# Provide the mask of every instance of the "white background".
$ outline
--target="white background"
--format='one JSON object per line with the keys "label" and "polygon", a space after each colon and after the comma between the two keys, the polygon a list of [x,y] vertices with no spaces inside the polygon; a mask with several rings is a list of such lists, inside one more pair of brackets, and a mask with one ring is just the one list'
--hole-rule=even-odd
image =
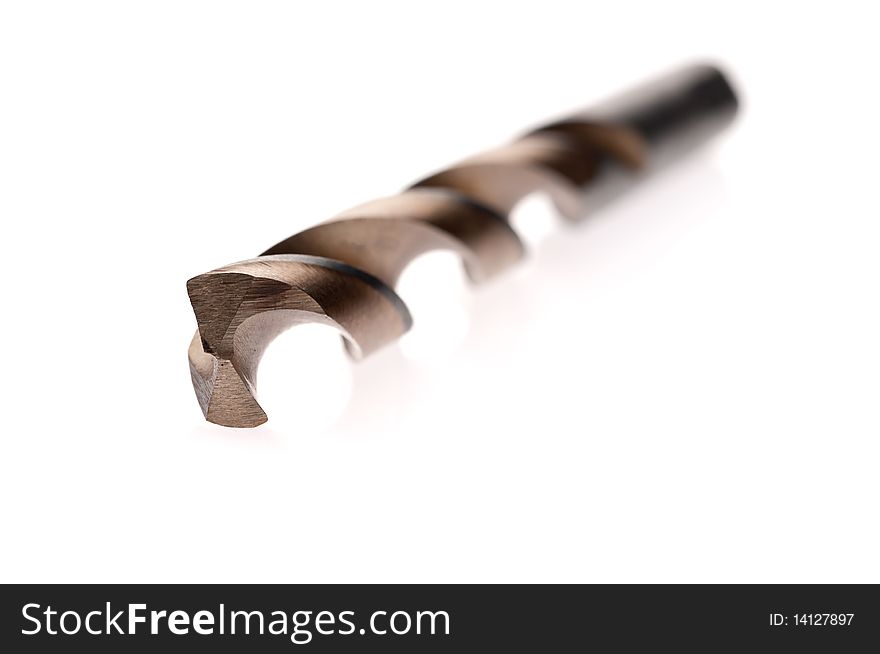
{"label": "white background", "polygon": [[[868,3],[813,3],[549,2],[530,3],[7,2],[0,11],[0,205],[3,288],[3,409],[0,460],[0,577],[3,581],[504,582],[880,582],[878,509],[880,438],[880,202],[877,195],[879,24]],[[188,277],[253,255],[288,235],[554,117],[681,63],[719,61],[736,81],[744,103],[739,123],[711,146],[575,229],[561,224],[540,197],[521,205],[515,220],[533,247],[528,262],[488,287],[469,289],[451,255],[432,255],[414,264],[399,290],[414,312],[416,328],[403,342],[356,366],[346,360],[334,331],[320,327],[292,329],[269,348],[260,373],[260,398],[271,420],[257,430],[231,430],[204,423],[191,388],[186,352],[195,324],[184,288]]]}

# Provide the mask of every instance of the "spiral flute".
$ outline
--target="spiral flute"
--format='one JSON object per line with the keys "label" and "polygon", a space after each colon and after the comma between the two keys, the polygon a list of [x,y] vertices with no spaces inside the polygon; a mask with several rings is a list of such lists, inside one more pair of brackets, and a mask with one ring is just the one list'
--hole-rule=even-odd
{"label": "spiral flute", "polygon": [[186,285],[199,328],[188,350],[191,374],[198,401],[208,422],[234,427],[255,427],[268,419],[254,396],[257,368],[264,349],[281,331],[305,322],[323,323],[339,329],[349,354],[358,359],[399,338],[411,325],[410,313],[393,289],[403,270],[416,257],[431,250],[446,249],[459,253],[469,278],[477,284],[515,264],[523,255],[523,245],[509,223],[510,213],[523,198],[535,192],[545,192],[562,215],[575,221],[726,126],[737,112],[736,94],[719,70],[704,65],[682,69],[604,104],[528,132],[507,145],[470,158],[419,181],[401,194],[367,203],[281,241],[256,258],[225,266],[190,279]]}

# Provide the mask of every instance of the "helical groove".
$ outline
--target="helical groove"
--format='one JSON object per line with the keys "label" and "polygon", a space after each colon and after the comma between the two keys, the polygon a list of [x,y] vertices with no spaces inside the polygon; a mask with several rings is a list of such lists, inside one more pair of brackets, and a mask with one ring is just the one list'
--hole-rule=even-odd
{"label": "helical groove", "polygon": [[459,254],[469,278],[477,284],[502,272],[523,257],[523,244],[508,222],[511,212],[522,199],[535,192],[546,193],[563,216],[574,221],[626,189],[643,176],[717,132],[731,120],[737,108],[736,96],[720,70],[707,66],[694,66],[678,71],[605,104],[535,129],[506,145],[465,160],[422,179],[399,194],[363,204],[279,242],[255,258],[228,265],[190,279],[186,285],[199,328],[189,347],[190,369],[196,395],[207,421],[231,427],[254,427],[266,421],[266,414],[256,400],[256,377],[259,361],[267,345],[285,329],[308,321],[338,328],[353,358],[365,356],[402,336],[412,323],[406,307],[393,289],[405,267],[421,254],[442,248]]}

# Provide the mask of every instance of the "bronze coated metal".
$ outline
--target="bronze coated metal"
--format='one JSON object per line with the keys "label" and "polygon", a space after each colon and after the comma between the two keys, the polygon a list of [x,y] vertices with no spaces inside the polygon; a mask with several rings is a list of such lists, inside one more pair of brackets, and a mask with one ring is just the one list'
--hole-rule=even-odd
{"label": "bronze coated metal", "polygon": [[256,399],[256,373],[263,351],[280,332],[307,321],[329,325],[340,331],[349,354],[359,359],[403,335],[412,323],[408,311],[393,288],[408,263],[430,250],[445,249],[458,253],[471,280],[476,284],[507,269],[523,255],[523,247],[508,221],[511,210],[526,196],[535,192],[547,193],[563,216],[576,221],[599,203],[599,195],[615,196],[656,165],[693,146],[728,123],[736,110],[736,98],[720,71],[709,67],[687,68],[593,112],[586,112],[546,125],[502,147],[468,159],[423,179],[400,194],[367,203],[281,241],[258,257],[217,269],[190,279],[187,288],[199,327],[189,347],[190,368],[196,395],[207,421],[234,427],[254,427],[268,419]]}

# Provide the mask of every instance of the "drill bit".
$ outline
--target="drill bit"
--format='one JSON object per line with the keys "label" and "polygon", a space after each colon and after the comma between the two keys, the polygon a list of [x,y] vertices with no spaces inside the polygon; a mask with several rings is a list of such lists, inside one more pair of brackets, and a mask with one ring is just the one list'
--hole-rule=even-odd
{"label": "drill bit", "polygon": [[523,255],[523,244],[508,222],[512,211],[524,197],[536,192],[546,193],[562,216],[575,222],[620,194],[654,170],[660,169],[725,127],[737,112],[737,97],[722,73],[711,66],[687,67],[595,107],[535,129],[508,144],[465,160],[423,179],[397,195],[369,202],[283,240],[253,259],[234,263],[190,279],[186,286],[199,327],[189,347],[190,370],[197,398],[207,421],[231,427],[255,427],[268,419],[256,399],[256,377],[259,361],[268,344],[285,329],[307,322],[331,325],[341,332],[346,349],[354,359],[362,358],[403,335],[411,325],[410,313],[393,289],[405,267],[421,253],[444,248],[459,253],[469,279],[477,284],[513,266]]}

